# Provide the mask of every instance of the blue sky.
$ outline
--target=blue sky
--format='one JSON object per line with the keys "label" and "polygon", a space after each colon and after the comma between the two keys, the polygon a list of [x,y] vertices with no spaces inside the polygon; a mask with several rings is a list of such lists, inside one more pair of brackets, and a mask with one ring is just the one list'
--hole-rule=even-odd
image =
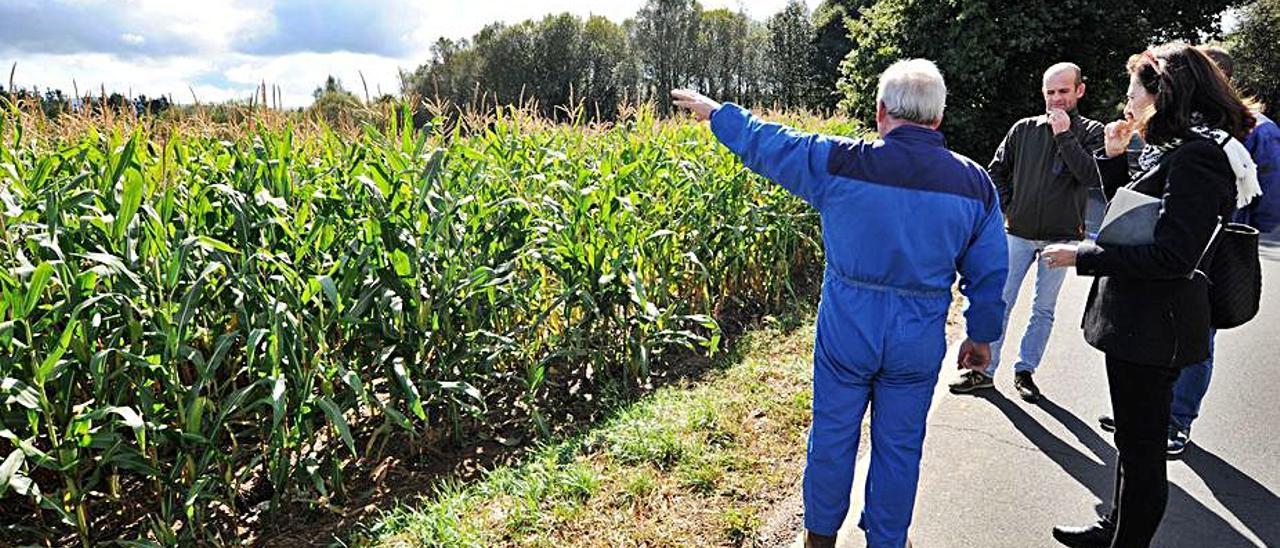
{"label": "blue sky", "polygon": [[[280,87],[286,107],[309,105],[312,91],[330,73],[340,78],[347,88],[362,94],[361,73],[371,94],[398,92],[398,69],[411,70],[429,59],[430,45],[440,37],[467,37],[492,21],[515,22],[552,13],[598,14],[620,21],[636,13],[643,0],[385,0],[364,2],[355,0],[206,0],[198,2],[155,0],[0,0],[0,67],[6,72],[16,61],[15,84],[22,87],[40,86],[82,91],[105,89],[152,96],[169,95],[186,104],[194,97],[205,103],[249,96],[260,82]],[[761,20],[784,7],[786,0],[700,0],[703,7],[740,9]],[[806,0],[812,10],[820,1]],[[7,73],[0,78],[7,87]]]}

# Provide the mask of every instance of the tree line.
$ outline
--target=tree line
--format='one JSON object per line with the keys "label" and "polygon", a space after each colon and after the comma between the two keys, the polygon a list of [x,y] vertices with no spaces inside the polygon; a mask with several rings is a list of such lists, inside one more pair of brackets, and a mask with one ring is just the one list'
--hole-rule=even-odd
{"label": "tree line", "polygon": [[[988,158],[1006,128],[1018,119],[1044,110],[1040,94],[1042,70],[1057,61],[1072,61],[1084,68],[1088,89],[1081,112],[1102,120],[1116,116],[1127,84],[1123,68],[1127,56],[1164,41],[1224,42],[1242,62],[1237,84],[1247,93],[1273,105],[1280,101],[1276,78],[1280,71],[1280,42],[1274,39],[1274,28],[1280,28],[1280,0],[1152,0],[1059,2],[1011,0],[824,0],[812,13],[798,0],[760,22],[728,9],[704,10],[696,0],[648,0],[633,17],[617,23],[598,16],[582,18],[566,13],[513,24],[493,23],[469,38],[440,38],[426,63],[403,75],[403,92],[455,107],[470,108],[533,102],[548,116],[572,116],[564,107],[584,106],[586,116],[609,119],[623,101],[654,101],[662,112],[668,112],[667,89],[691,86],[715,98],[748,105],[847,113],[871,123],[878,75],[894,60],[916,56],[935,60],[948,80],[949,96],[944,130],[952,147],[981,160]],[[1224,11],[1237,8],[1238,30],[1224,37],[1221,26]]]}
{"label": "tree line", "polygon": [[[623,104],[652,100],[662,113],[669,113],[668,89],[690,86],[716,98],[750,106],[846,113],[868,123],[873,121],[876,82],[881,71],[898,58],[923,57],[935,60],[948,80],[949,96],[944,127],[951,148],[985,161],[1010,123],[1041,111],[1040,73],[1054,62],[1070,60],[1082,66],[1089,88],[1080,111],[1099,120],[1114,117],[1124,97],[1124,58],[1152,44],[1172,40],[1224,43],[1237,59],[1236,84],[1244,92],[1263,101],[1274,119],[1280,106],[1280,42],[1273,37],[1280,26],[1280,0],[1078,0],[1072,3],[1016,0],[823,0],[812,12],[799,0],[760,21],[728,9],[704,10],[696,0],[647,0],[634,16],[618,23],[600,16],[581,17],[565,13],[512,24],[492,23],[468,38],[439,38],[424,64],[401,74],[401,94],[430,104],[480,112],[505,104],[535,105],[543,114],[558,118],[614,119]],[[172,107],[168,98],[127,97],[118,93],[78,99],[55,89],[0,89],[0,97],[38,102],[51,117],[70,110],[133,110],[135,114],[162,113]],[[360,99],[331,77],[314,92],[315,102],[307,111],[325,120],[337,120],[366,105],[395,99],[387,96]],[[1229,35],[1221,33],[1222,15],[1232,8],[1238,23]]]}
{"label": "tree line", "polygon": [[108,110],[118,113],[131,111],[136,115],[159,114],[169,109],[173,105],[168,97],[149,97],[143,94],[132,97],[116,92],[98,97],[90,95],[79,96],[64,93],[61,89],[47,88],[42,92],[37,86],[28,89],[15,86],[12,90],[0,84],[0,99],[12,103],[23,103],[38,104],[45,116],[52,119],[69,112],[99,113]]}
{"label": "tree line", "polygon": [[619,23],[600,16],[580,17],[566,13],[514,24],[492,23],[470,38],[441,38],[432,46],[431,60],[404,76],[404,92],[465,108],[517,103],[536,104],[546,115],[565,116],[561,107],[582,105],[591,117],[610,118],[622,102],[654,100],[662,112],[670,112],[665,93],[672,88],[690,86],[722,99],[748,104],[830,111],[841,100],[836,91],[839,61],[848,50],[846,22],[863,1],[825,1],[812,15],[802,1],[794,0],[762,22],[728,9],[704,10],[696,0],[649,0],[633,17]]}

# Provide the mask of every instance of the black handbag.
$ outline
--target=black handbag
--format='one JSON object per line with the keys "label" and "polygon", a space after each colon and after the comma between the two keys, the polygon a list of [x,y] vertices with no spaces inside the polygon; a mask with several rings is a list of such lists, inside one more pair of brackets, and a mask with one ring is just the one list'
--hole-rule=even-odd
{"label": "black handbag", "polygon": [[1219,329],[1228,329],[1242,325],[1255,317],[1260,307],[1262,279],[1259,255],[1259,231],[1250,226],[1234,223],[1222,224],[1216,236],[1216,247],[1204,273],[1207,277],[1212,327]]}

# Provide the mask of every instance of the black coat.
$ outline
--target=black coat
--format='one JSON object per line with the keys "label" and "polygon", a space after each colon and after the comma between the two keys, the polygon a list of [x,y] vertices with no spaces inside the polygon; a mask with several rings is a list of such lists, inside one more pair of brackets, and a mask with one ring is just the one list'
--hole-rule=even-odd
{"label": "black coat", "polygon": [[[1109,356],[1132,362],[1177,368],[1202,361],[1209,357],[1210,315],[1207,280],[1199,274],[1189,278],[1221,219],[1230,219],[1235,205],[1235,177],[1224,150],[1211,140],[1193,139],[1166,153],[1156,167],[1135,177],[1132,189],[1164,200],[1154,233],[1155,244],[1139,246],[1098,245],[1088,242],[1081,245],[1077,256],[1077,271],[1081,275],[1095,276],[1082,321],[1087,342]],[[1119,188],[1130,182],[1125,156],[1098,161],[1106,194],[1109,200]]]}

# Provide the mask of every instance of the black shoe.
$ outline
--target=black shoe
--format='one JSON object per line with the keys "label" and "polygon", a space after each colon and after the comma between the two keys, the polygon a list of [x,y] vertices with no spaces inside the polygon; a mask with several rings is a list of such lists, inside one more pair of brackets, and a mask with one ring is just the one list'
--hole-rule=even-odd
{"label": "black shoe", "polygon": [[807,548],[835,548],[837,536],[833,535],[829,536],[820,535],[810,531],[807,531],[804,546]]}
{"label": "black shoe", "polygon": [[995,385],[992,377],[978,371],[969,370],[962,374],[960,379],[949,384],[949,388],[952,393],[967,393],[977,389],[991,388]]}
{"label": "black shoe", "polygon": [[1167,446],[1167,454],[1170,456],[1176,456],[1183,452],[1190,441],[1190,433],[1189,429],[1181,429],[1175,425],[1171,424],[1169,428],[1169,434]]}
{"label": "black shoe", "polygon": [[1103,520],[1090,525],[1081,527],[1058,526],[1053,528],[1052,534],[1055,540],[1064,545],[1075,548],[1105,548],[1110,547],[1115,533],[1115,528],[1109,521]]}
{"label": "black shoe", "polygon": [[1023,400],[1031,403],[1035,403],[1039,401],[1041,395],[1040,391],[1032,379],[1032,373],[1029,371],[1015,372],[1014,386]]}
{"label": "black shoe", "polygon": [[1109,415],[1103,415],[1098,418],[1099,427],[1104,431],[1109,432],[1115,432],[1116,426],[1113,417]]}

